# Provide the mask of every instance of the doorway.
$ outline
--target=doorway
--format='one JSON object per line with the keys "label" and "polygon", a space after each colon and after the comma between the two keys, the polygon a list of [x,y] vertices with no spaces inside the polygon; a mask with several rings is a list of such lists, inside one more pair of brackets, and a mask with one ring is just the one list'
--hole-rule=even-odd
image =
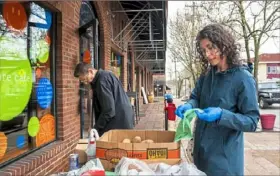
{"label": "doorway", "polygon": [[[79,30],[80,40],[80,62],[84,62],[93,66],[93,68],[98,69],[100,68],[99,46],[99,25],[97,17],[95,12],[91,3],[87,1],[83,1],[81,6],[80,13],[80,26]],[[92,107],[92,91],[90,85],[85,85],[80,83],[80,126],[81,124],[80,138],[87,138],[88,136],[89,129],[93,128],[95,121],[94,109]]]}

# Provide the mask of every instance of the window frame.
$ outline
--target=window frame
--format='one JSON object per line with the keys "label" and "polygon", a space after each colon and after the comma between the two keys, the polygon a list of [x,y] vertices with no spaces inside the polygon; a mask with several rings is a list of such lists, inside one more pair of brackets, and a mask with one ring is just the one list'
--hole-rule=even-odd
{"label": "window frame", "polygon": [[[57,54],[56,50],[57,40],[56,36],[57,32],[57,19],[58,11],[55,9],[50,7],[44,2],[30,1],[26,1],[28,2],[18,2],[25,5],[28,4],[30,8],[32,3],[34,3],[42,8],[43,8],[51,12],[52,16],[52,24],[49,30],[51,38],[51,44],[49,53],[50,65],[50,81],[52,85],[53,91],[53,97],[52,102],[50,106],[50,110],[52,116],[53,114],[55,121],[55,136],[54,140],[48,142],[38,147],[35,146],[21,154],[20,154],[13,158],[7,160],[2,163],[0,163],[0,169],[6,166],[27,156],[33,153],[58,140],[58,126],[57,107],[56,84],[57,79],[56,81]],[[30,62],[30,41],[31,43],[30,34],[30,27],[34,27],[35,26],[31,21],[30,23],[28,19],[27,32],[27,55]],[[27,109],[27,118],[31,117],[30,115],[34,109],[32,109],[32,96],[35,92],[32,90],[32,92],[30,96],[30,98],[26,107]],[[28,137],[28,145],[30,142],[30,137]],[[34,85],[33,84],[32,89],[33,89]],[[36,111],[36,116],[37,114],[37,109]],[[25,10],[27,11],[26,7]]]}
{"label": "window frame", "polygon": [[277,74],[277,66],[267,66],[267,74]]}

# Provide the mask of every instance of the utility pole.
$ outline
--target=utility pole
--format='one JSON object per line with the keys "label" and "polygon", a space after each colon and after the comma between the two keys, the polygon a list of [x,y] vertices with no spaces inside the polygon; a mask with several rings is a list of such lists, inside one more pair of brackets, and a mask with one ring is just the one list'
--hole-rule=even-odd
{"label": "utility pole", "polygon": [[177,60],[175,57],[174,59],[175,65],[174,63],[175,67],[175,87],[176,85],[175,91],[175,95],[177,99],[178,97],[177,98],[178,93],[177,91],[178,87],[177,89],[178,84],[177,86],[178,82],[177,81],[177,70],[176,66]]}

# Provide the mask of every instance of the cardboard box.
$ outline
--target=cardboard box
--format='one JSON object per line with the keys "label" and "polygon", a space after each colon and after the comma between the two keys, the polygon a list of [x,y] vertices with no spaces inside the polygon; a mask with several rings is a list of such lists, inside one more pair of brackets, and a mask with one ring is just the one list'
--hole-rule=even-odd
{"label": "cardboard box", "polygon": [[79,156],[79,163],[81,164],[85,164],[87,161],[87,156],[85,152],[86,149],[88,144],[88,139],[80,139],[75,149],[74,153],[77,153]]}
{"label": "cardboard box", "polygon": [[[105,169],[111,171],[119,161],[122,157],[135,158],[144,160],[161,159],[175,159],[180,158],[180,143],[174,142],[175,132],[167,131],[155,131],[149,130],[151,131],[141,130],[112,130],[104,134],[97,142],[96,145],[96,157],[100,159]],[[126,138],[131,140],[136,136],[140,136],[142,140],[150,139],[154,141],[154,143],[121,143]]]}
{"label": "cardboard box", "polygon": [[164,163],[172,166],[173,165],[177,165],[181,163],[182,161],[182,159],[178,159],[180,158],[176,159],[161,159],[147,160],[141,160],[143,161],[147,164],[162,163]]}

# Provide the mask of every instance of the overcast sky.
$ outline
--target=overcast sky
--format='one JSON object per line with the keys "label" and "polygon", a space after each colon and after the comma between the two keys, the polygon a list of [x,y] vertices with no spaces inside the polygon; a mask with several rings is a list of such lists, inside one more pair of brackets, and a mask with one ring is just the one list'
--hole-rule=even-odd
{"label": "overcast sky", "polygon": [[[280,41],[279,37],[276,41],[272,39],[268,40],[260,49],[260,54],[265,53],[279,53],[280,51]],[[179,9],[183,9],[185,5],[186,1],[168,1],[168,20],[176,15],[177,10]],[[174,71],[174,63],[171,62],[170,54],[167,48],[166,66],[166,70],[170,70]],[[169,79],[169,73],[166,73],[167,78]],[[167,26],[167,33],[169,33],[169,30]],[[180,68],[179,64],[178,63],[177,67],[179,66],[179,68]],[[279,33],[280,33],[280,31],[276,31]],[[241,55],[244,55],[244,53],[242,54],[241,52]],[[167,40],[169,39],[168,37]],[[168,23],[167,24],[168,26]]]}

